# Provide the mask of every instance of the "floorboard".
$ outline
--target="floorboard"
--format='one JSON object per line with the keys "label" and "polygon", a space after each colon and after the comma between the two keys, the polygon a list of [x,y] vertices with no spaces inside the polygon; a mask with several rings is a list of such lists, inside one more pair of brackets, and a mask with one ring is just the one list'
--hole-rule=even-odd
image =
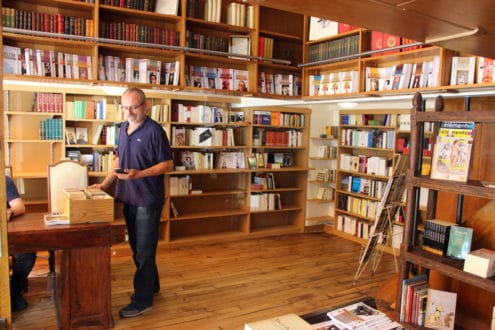
{"label": "floorboard", "polygon": [[[132,292],[133,263],[127,243],[112,248],[112,311],[116,329],[189,329],[242,330],[245,323],[288,313],[305,314],[366,296],[374,296],[381,285],[396,274],[392,256],[384,254],[374,275],[370,269],[366,269],[357,282],[353,286],[354,275],[357,269],[361,245],[326,233],[309,233],[236,241],[185,246],[159,245],[157,258],[161,280],[161,292],[155,299],[152,311],[140,317],[129,319],[120,319],[117,311],[128,303]],[[29,306],[27,310],[13,314],[13,329],[57,329],[53,302],[47,283],[46,272],[43,276],[44,259],[40,258],[30,280],[30,288],[26,296]]]}

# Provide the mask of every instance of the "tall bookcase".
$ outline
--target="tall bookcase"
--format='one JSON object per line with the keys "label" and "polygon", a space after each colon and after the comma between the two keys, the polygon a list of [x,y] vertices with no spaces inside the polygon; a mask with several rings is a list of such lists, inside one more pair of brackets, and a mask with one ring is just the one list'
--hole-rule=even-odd
{"label": "tall bookcase", "polygon": [[[422,249],[422,221],[419,210],[422,192],[426,188],[429,192],[426,217],[429,219],[438,218],[454,222],[462,223],[469,219],[482,205],[495,198],[495,191],[491,188],[483,186],[481,182],[494,180],[489,168],[493,167],[493,159],[488,151],[493,137],[493,124],[495,120],[495,113],[487,102],[481,98],[474,106],[475,101],[470,99],[450,102],[450,107],[444,111],[444,99],[439,97],[435,103],[434,109],[426,109],[426,105],[420,93],[416,93],[413,99],[413,106],[411,112],[411,157],[406,179],[407,201],[403,241],[401,248],[401,261],[397,291],[396,307],[401,305],[402,281],[409,278],[414,267],[430,273],[430,286],[458,293],[455,323],[464,328],[488,328],[491,321],[493,294],[495,290],[493,278],[485,279],[463,271],[464,261],[437,255]],[[443,121],[460,121],[475,122],[475,136],[467,182],[432,179],[422,171],[422,162],[429,162],[428,158],[423,157],[424,144],[422,139],[424,128],[433,124],[438,128]],[[473,242],[482,242],[483,231],[477,221],[469,222],[474,229]],[[477,301],[477,309],[469,308],[469,299],[483,299],[484,301]],[[466,101],[473,104],[471,109],[462,106]],[[493,250],[493,246],[481,246],[477,243],[476,249],[485,247]],[[466,294],[472,297],[464,301]],[[487,231],[493,226],[488,224]],[[456,214],[453,220],[451,212]],[[434,280],[440,276],[440,282]],[[453,284],[448,284],[452,280]]]}
{"label": "tall bookcase", "polygon": [[[357,111],[340,111],[340,117],[338,151],[338,164],[336,182],[336,196],[334,233],[363,244],[368,238],[369,231],[375,219],[376,211],[382,197],[382,193],[396,163],[398,154],[396,147],[398,116],[407,112],[403,110],[361,110]],[[394,225],[399,225],[397,219],[393,219]]]}

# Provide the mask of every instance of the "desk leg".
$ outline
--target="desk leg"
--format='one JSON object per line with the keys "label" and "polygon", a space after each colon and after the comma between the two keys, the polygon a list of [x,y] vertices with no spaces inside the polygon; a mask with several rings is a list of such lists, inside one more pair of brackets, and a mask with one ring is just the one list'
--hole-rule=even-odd
{"label": "desk leg", "polygon": [[110,246],[94,247],[77,248],[57,251],[55,259],[57,275],[56,284],[55,301],[60,329],[108,329],[113,327],[113,319],[111,313],[111,301]]}

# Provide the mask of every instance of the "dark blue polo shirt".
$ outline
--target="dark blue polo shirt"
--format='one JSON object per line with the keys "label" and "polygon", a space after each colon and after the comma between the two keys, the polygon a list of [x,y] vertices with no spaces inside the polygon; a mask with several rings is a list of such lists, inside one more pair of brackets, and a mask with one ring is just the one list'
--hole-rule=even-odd
{"label": "dark blue polo shirt", "polygon": [[[173,159],[168,139],[164,130],[157,122],[147,117],[143,123],[130,135],[127,134],[128,122],[124,122],[121,127],[117,149],[117,154],[119,157],[119,167],[125,169],[132,169],[143,170],[161,162]],[[117,180],[115,198],[121,202],[135,206],[152,207],[160,207],[164,204],[165,194],[164,175],[129,180]]]}
{"label": "dark blue polo shirt", "polygon": [[6,193],[7,207],[9,207],[9,202],[20,197],[19,193],[16,186],[12,179],[8,176],[6,176]]}

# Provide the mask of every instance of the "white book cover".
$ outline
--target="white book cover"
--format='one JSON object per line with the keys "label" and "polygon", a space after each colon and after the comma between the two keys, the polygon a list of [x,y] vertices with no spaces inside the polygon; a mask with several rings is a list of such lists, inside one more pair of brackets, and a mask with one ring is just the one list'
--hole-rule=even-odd
{"label": "white book cover", "polygon": [[309,36],[309,41],[321,39],[329,37],[338,34],[338,22],[333,21],[326,19],[315,17],[310,17]]}
{"label": "white book cover", "polygon": [[454,325],[455,317],[457,294],[451,292],[433,289],[428,289],[427,304],[425,319],[425,326],[434,329],[454,329]]}
{"label": "white book cover", "polygon": [[474,84],[474,79],[475,69],[476,57],[473,56],[465,57],[454,56],[452,59],[451,82],[449,83],[452,85],[459,85]]}
{"label": "white book cover", "polygon": [[157,13],[169,15],[173,15],[178,16],[179,0],[156,0],[155,12]]}

